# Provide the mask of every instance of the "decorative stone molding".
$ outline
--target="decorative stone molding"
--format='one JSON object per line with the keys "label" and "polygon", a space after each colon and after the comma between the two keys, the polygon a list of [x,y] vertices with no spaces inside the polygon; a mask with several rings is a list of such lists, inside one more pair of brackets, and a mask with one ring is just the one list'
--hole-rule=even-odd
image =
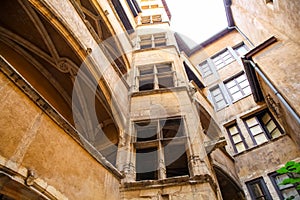
{"label": "decorative stone molding", "polygon": [[281,117],[281,113],[280,104],[275,102],[275,101],[270,94],[268,94],[265,99],[266,99],[266,102],[268,106],[273,112],[276,116],[276,117],[280,118]]}

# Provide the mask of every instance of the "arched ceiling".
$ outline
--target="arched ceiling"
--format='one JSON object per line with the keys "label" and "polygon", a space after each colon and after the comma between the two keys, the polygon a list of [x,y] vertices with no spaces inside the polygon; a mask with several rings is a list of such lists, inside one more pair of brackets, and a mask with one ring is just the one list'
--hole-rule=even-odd
{"label": "arched ceiling", "polygon": [[[91,109],[84,97],[78,98],[79,106],[72,110],[72,97],[73,85],[79,68],[83,62],[65,37],[45,18],[27,1],[17,0],[6,0],[1,2],[0,13],[0,54],[21,76],[51,104],[69,123],[74,124],[77,119],[73,119],[73,112],[76,112],[78,117],[82,121],[86,122],[79,128],[93,144],[100,133],[97,127],[101,127],[103,131],[115,146],[118,141],[118,131],[113,119],[112,120],[110,105],[102,91],[98,89],[95,95],[95,106]],[[79,2],[83,11],[88,14],[87,18],[91,23],[97,34],[101,39],[112,36],[111,34],[99,15],[87,0],[83,0]],[[97,120],[91,121],[89,111],[91,110],[96,111]],[[81,90],[92,90],[87,81],[81,85]],[[87,70],[84,77],[87,80],[92,77]],[[100,141],[98,145],[100,149],[104,148]],[[83,5],[88,7],[84,9]]]}

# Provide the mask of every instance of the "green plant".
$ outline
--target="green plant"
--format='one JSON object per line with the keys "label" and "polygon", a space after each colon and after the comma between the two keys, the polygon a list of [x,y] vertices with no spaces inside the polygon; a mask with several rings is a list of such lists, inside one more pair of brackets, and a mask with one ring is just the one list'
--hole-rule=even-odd
{"label": "green plant", "polygon": [[[288,161],[284,166],[276,171],[277,173],[282,174],[287,174],[289,178],[284,179],[280,184],[281,185],[285,185],[292,184],[296,186],[296,190],[300,190],[300,162],[290,161]],[[287,200],[291,200],[295,198],[296,197],[292,196],[286,199]]]}

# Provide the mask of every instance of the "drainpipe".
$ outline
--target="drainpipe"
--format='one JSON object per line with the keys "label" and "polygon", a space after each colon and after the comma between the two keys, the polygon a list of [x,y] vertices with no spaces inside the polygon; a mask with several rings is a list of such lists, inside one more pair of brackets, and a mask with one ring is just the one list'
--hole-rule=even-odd
{"label": "drainpipe", "polygon": [[271,89],[278,98],[280,101],[284,106],[290,113],[295,119],[298,123],[299,125],[300,123],[300,117],[298,115],[285,99],[283,97],[279,92],[269,80],[256,64],[251,60],[243,60],[247,63],[250,63],[251,65],[255,70],[261,77],[265,82]]}
{"label": "drainpipe", "polygon": [[255,46],[249,38],[236,26],[228,26],[228,29],[236,29],[247,41],[251,46],[253,49]]}

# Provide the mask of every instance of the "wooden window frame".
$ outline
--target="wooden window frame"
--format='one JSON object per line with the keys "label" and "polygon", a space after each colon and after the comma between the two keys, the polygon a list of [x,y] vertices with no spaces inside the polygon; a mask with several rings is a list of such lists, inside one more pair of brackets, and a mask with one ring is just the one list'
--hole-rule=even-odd
{"label": "wooden window frame", "polygon": [[280,131],[281,135],[284,134],[284,131],[280,125],[268,109],[265,109],[248,117],[244,119],[243,120],[243,121],[250,136],[255,146],[257,146],[258,145],[254,137],[252,132],[251,132],[250,128],[246,122],[246,120],[250,119],[251,118],[255,118],[256,122],[257,121],[267,140],[269,141],[273,139],[271,133],[269,133],[269,132],[265,126],[265,125],[262,121],[262,119],[261,119],[264,114],[267,113],[270,115],[271,121],[272,119],[279,131]]}
{"label": "wooden window frame", "polygon": [[226,127],[227,132],[232,145],[235,153],[239,153],[236,147],[237,146],[235,145],[239,143],[235,143],[233,140],[233,138],[231,133],[229,129],[234,126],[236,126],[238,133],[245,148],[246,151],[248,148],[248,146],[243,135],[242,134],[238,125],[236,124],[238,123],[233,123],[235,124],[232,124]]}

